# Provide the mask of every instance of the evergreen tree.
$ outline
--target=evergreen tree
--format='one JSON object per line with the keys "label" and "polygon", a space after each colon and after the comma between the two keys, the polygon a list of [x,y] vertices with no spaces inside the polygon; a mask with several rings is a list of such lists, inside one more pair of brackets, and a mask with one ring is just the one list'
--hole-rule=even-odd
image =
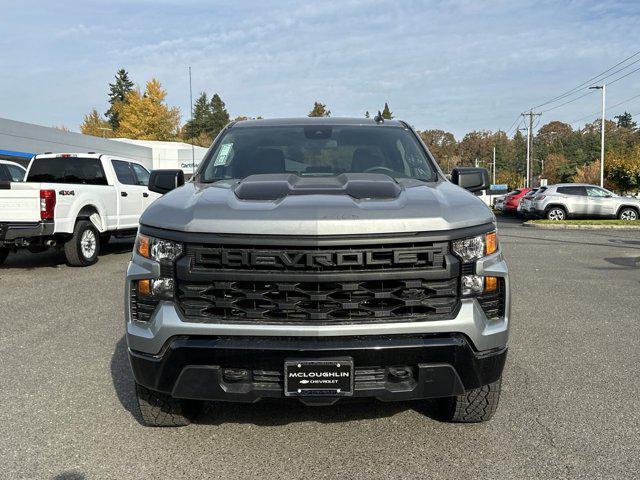
{"label": "evergreen tree", "polygon": [[392,119],[394,118],[392,112],[391,112],[387,103],[388,102],[385,102],[383,111],[382,112],[382,118],[388,120]]}
{"label": "evergreen tree", "polygon": [[633,119],[631,114],[625,111],[624,114],[613,117],[617,120],[617,126],[619,127],[626,128],[630,130],[636,130],[637,124]]}
{"label": "evergreen tree", "polygon": [[216,92],[212,97],[209,106],[209,114],[206,122],[205,131],[210,135],[212,139],[229,123],[230,117],[225,105],[220,96]]}
{"label": "evergreen tree", "polygon": [[316,101],[314,104],[313,109],[309,112],[308,117],[329,117],[331,112],[327,109],[325,104],[322,104],[321,102]]}
{"label": "evergreen tree", "polygon": [[370,114],[369,111],[366,111],[365,114],[365,118],[370,118]]}
{"label": "evergreen tree", "polygon": [[202,92],[196,100],[193,110],[193,119],[187,121],[184,127],[184,137],[187,139],[193,139],[205,132],[207,121],[211,114],[211,111],[206,92]]}
{"label": "evergreen tree", "polygon": [[105,114],[113,131],[117,130],[119,126],[119,117],[116,104],[126,102],[127,94],[133,90],[134,84],[129,78],[127,71],[123,69],[119,69],[116,74],[115,79],[115,83],[109,85],[109,99],[110,107]]}

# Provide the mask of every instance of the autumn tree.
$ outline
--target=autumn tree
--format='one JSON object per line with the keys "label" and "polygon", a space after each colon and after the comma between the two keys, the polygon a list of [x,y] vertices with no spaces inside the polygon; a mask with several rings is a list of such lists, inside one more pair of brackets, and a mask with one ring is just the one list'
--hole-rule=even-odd
{"label": "autumn tree", "polygon": [[600,162],[593,162],[584,165],[578,168],[572,178],[572,182],[579,183],[595,184],[599,183],[600,177]]}
{"label": "autumn tree", "polygon": [[571,175],[571,171],[568,170],[568,162],[564,154],[558,153],[552,153],[546,156],[542,178],[546,178],[549,184],[564,182],[568,180]]}
{"label": "autumn tree", "polygon": [[320,102],[316,101],[311,111],[309,112],[308,117],[329,117],[331,112],[327,109],[325,104],[323,104]]}
{"label": "autumn tree", "polygon": [[605,172],[607,182],[611,184],[622,192],[636,192],[640,191],[640,144],[637,144],[630,154],[615,153],[607,155],[605,163]]}
{"label": "autumn tree", "polygon": [[165,100],[167,94],[158,80],[153,79],[147,83],[144,94],[138,88],[127,93],[124,102],[117,102],[114,107],[119,119],[119,126],[116,132],[116,136],[134,139],[153,140],[162,140],[167,141],[174,140],[178,137],[180,120],[180,113],[178,107],[170,107],[166,105]]}
{"label": "autumn tree", "polygon": [[93,108],[90,114],[84,115],[83,123],[79,126],[82,134],[103,137],[112,137],[113,133],[109,121],[100,115],[97,109]]}
{"label": "autumn tree", "polygon": [[441,167],[447,172],[451,171],[452,168],[457,165],[459,158],[457,155],[457,150],[458,144],[453,134],[452,133],[437,129],[432,129],[419,132],[421,138],[436,158]]}
{"label": "autumn tree", "polygon": [[117,130],[119,126],[119,118],[116,105],[125,102],[127,97],[127,94],[133,90],[134,84],[130,79],[127,71],[123,69],[119,69],[115,76],[115,82],[109,84],[109,99],[110,107],[105,114],[113,131]]}

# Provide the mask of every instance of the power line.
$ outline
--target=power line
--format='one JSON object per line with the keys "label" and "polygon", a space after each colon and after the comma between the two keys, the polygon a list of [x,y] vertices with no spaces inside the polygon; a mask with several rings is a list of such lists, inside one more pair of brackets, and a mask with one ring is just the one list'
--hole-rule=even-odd
{"label": "power line", "polygon": [[[606,112],[607,111],[624,104],[635,99],[640,97],[640,94],[636,94],[638,95],[633,96],[618,103],[610,106],[606,108]],[[578,122],[585,119],[590,118],[594,116],[599,114],[599,112],[596,112],[589,114],[582,117],[571,122],[570,124],[573,125]]]}
{"label": "power line", "polygon": [[610,85],[617,82],[617,81],[621,80],[638,71],[639,69],[640,71],[640,67],[639,67],[635,69],[618,78],[607,83],[607,85]]}
{"label": "power line", "polygon": [[581,95],[580,96],[565,102],[559,105],[555,106],[543,111],[543,113],[545,113],[562,107],[573,102],[593,93],[594,93],[594,90],[589,90],[589,91]]}
{"label": "power line", "polygon": [[[623,64],[632,58],[640,54],[640,50],[639,50],[613,66],[573,88],[547,101],[533,107],[534,108],[538,108],[555,102],[573,94],[585,86],[593,82],[602,80],[600,77],[614,69]],[[612,73],[605,78],[619,72],[640,61],[640,59],[638,59],[633,62]]]}

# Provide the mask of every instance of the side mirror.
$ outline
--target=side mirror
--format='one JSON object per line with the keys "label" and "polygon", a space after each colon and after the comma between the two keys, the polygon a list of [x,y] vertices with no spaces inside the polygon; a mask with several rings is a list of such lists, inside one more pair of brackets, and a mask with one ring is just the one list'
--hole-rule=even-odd
{"label": "side mirror", "polygon": [[451,177],[451,182],[471,192],[475,192],[489,189],[490,184],[488,169],[469,167],[457,167],[452,170]]}
{"label": "side mirror", "polygon": [[185,184],[185,180],[183,171],[178,169],[164,169],[162,170],[154,170],[150,173],[148,185],[148,189],[153,192],[164,194]]}

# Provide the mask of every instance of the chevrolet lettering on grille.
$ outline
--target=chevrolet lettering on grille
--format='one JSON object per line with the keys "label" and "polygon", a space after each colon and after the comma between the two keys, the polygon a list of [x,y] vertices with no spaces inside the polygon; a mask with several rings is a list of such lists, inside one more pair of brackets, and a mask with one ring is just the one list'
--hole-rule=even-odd
{"label": "chevrolet lettering on grille", "polygon": [[341,251],[337,252],[325,251],[312,252],[296,251],[243,250],[215,249],[200,250],[196,254],[196,264],[211,267],[218,266],[230,268],[255,267],[264,267],[294,269],[332,267],[360,267],[377,265],[382,266],[433,266],[435,253],[433,249],[423,248],[415,248],[413,249],[381,250],[357,251]]}

